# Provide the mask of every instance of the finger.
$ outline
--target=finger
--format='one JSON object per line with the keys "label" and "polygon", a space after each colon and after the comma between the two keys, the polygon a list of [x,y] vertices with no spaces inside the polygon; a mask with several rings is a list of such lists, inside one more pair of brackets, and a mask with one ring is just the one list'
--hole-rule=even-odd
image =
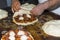
{"label": "finger", "polygon": [[31,13],[35,15],[40,15],[40,11],[36,9],[37,10],[32,10]]}
{"label": "finger", "polygon": [[12,7],[13,11],[18,11],[19,10],[18,6],[14,6]]}
{"label": "finger", "polygon": [[13,7],[12,9],[13,14],[14,12]]}
{"label": "finger", "polygon": [[36,15],[36,12],[32,11],[30,12],[34,15]]}
{"label": "finger", "polygon": [[16,9],[19,10],[20,9],[20,5],[16,5]]}
{"label": "finger", "polygon": [[14,10],[17,11],[20,9],[20,4],[16,4],[15,6],[14,4]]}
{"label": "finger", "polygon": [[12,4],[11,9],[14,14],[14,6]]}

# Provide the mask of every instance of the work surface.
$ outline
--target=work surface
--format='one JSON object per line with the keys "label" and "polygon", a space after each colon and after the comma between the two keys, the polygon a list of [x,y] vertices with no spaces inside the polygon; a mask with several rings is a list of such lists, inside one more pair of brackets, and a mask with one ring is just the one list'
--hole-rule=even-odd
{"label": "work surface", "polygon": [[[60,18],[60,16],[59,15],[55,15],[55,14],[51,12],[45,11],[43,14],[38,17],[39,18],[39,22],[38,22],[34,25],[24,27],[23,29],[29,32],[30,32],[34,39],[35,40],[45,40],[45,39],[41,32],[41,28],[44,23],[49,21],[52,20],[59,20]],[[13,23],[12,20],[13,13],[11,12],[10,8],[6,8],[5,10],[6,10],[10,13],[8,15],[10,16],[5,19],[0,20],[0,37],[0,39],[2,34],[1,33],[3,31],[7,31],[11,29],[16,29],[17,27],[20,28],[21,28],[21,27]]]}

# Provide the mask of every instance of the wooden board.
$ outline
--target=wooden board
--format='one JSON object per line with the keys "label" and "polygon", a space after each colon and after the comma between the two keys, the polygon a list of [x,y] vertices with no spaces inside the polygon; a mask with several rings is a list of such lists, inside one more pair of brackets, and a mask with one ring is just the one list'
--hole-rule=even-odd
{"label": "wooden board", "polygon": [[[59,16],[60,18],[60,16],[53,14],[55,13],[49,12],[45,11],[47,12],[45,12],[41,15],[37,18],[39,18],[39,22],[35,23],[37,24],[27,26],[22,29],[24,29],[31,33],[32,37],[33,35],[34,40],[45,40],[43,34],[41,32],[41,28],[44,23],[51,20],[55,20],[60,19]],[[1,33],[3,31],[7,31],[11,29],[21,28],[21,27],[17,25],[12,22],[12,16],[11,11],[9,11],[9,15],[10,15],[8,18],[0,20],[0,37],[0,39],[2,34]]]}

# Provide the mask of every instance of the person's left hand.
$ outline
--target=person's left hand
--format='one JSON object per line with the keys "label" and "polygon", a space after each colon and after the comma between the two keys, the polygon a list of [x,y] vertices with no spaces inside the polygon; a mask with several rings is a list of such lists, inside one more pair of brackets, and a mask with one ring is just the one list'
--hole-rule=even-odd
{"label": "person's left hand", "polygon": [[12,10],[13,14],[15,10],[15,12],[19,10],[20,10],[20,5],[21,5],[19,1],[17,0],[16,0],[12,2]]}
{"label": "person's left hand", "polygon": [[45,8],[43,4],[40,4],[38,5],[31,10],[31,13],[35,15],[40,15],[44,12]]}

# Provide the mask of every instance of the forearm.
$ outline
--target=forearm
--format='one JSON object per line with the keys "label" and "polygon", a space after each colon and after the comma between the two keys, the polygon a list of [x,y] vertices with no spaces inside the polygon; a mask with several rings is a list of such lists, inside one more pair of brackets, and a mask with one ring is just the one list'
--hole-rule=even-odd
{"label": "forearm", "polygon": [[46,8],[51,8],[58,5],[60,1],[60,0],[48,0],[48,2],[46,4],[49,6]]}
{"label": "forearm", "polygon": [[58,5],[60,2],[60,0],[49,0],[44,3],[43,4],[45,7],[45,9],[49,9],[54,7]]}

